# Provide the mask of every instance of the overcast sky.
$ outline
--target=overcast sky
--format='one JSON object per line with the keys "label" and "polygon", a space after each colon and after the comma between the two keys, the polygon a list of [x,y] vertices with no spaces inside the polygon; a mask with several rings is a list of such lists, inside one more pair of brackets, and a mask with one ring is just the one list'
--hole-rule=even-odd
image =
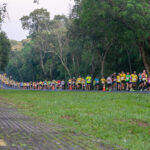
{"label": "overcast sky", "polygon": [[9,17],[5,21],[5,22],[2,27],[3,31],[5,31],[6,32],[9,39],[12,39],[20,41],[21,40],[26,38],[27,32],[26,32],[23,30],[22,29],[20,20],[19,20],[22,16],[27,15],[35,9],[38,8],[46,8],[50,13],[51,19],[57,14],[63,14],[68,15],[71,7],[74,5],[73,0],[40,0],[40,2],[38,5],[33,3],[33,0],[0,0],[0,3],[6,2],[8,4],[7,7]]}

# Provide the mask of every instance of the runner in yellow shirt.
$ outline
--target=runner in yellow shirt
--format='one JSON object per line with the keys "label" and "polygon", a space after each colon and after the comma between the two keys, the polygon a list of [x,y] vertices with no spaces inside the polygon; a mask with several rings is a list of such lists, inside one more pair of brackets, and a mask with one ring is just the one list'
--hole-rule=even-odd
{"label": "runner in yellow shirt", "polygon": [[101,80],[102,90],[105,86],[106,78],[105,80],[104,76],[102,76]]}
{"label": "runner in yellow shirt", "polygon": [[91,86],[92,78],[89,74],[86,78],[86,82],[87,86],[86,88],[87,90],[91,90]]}
{"label": "runner in yellow shirt", "polygon": [[136,87],[136,82],[137,84],[138,77],[136,73],[136,72],[135,70],[133,74],[131,74],[131,84],[130,91],[134,91]]}
{"label": "runner in yellow shirt", "polygon": [[120,73],[118,73],[117,78],[117,90],[119,90],[120,92],[121,88],[121,80]]}
{"label": "runner in yellow shirt", "polygon": [[85,90],[86,85],[85,87],[86,83],[86,82],[84,78],[82,78],[82,90]]}
{"label": "runner in yellow shirt", "polygon": [[82,80],[81,76],[79,76],[76,81],[77,89],[81,89],[82,85]]}
{"label": "runner in yellow shirt", "polygon": [[121,81],[121,90],[124,90],[125,89],[125,85],[126,81],[125,83],[126,78],[126,74],[122,71],[121,75],[120,73]]}
{"label": "runner in yellow shirt", "polygon": [[68,82],[68,88],[69,90],[72,85],[72,79],[69,79]]}

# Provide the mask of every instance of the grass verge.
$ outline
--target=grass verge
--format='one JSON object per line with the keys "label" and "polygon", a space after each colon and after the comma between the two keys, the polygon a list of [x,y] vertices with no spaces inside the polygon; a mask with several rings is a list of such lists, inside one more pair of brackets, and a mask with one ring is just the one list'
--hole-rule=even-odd
{"label": "grass verge", "polygon": [[7,101],[16,105],[17,107],[27,111],[29,115],[31,115],[34,117],[41,118],[49,123],[52,122],[75,129],[76,132],[80,132],[91,135],[101,139],[112,145],[118,145],[123,148],[131,150],[150,150],[150,94],[113,93],[89,92],[50,92],[34,91],[30,91],[0,90],[0,97],[7,99]]}

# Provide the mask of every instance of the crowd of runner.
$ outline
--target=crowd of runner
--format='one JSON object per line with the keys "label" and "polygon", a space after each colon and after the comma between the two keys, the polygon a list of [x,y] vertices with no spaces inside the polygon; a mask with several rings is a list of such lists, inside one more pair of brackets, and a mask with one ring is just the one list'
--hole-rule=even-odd
{"label": "crowd of runner", "polygon": [[78,90],[97,90],[110,91],[114,90],[121,91],[127,90],[125,91],[133,91],[137,90],[144,91],[150,91],[150,76],[148,76],[145,70],[141,73],[137,74],[135,70],[131,75],[129,72],[126,73],[122,71],[122,72],[117,74],[115,73],[114,73],[106,78],[103,75],[101,79],[97,77],[93,79],[92,78],[89,74],[86,78],[84,78],[80,76],[77,78],[73,77],[75,78],[69,79],[66,83],[65,80],[42,81],[36,82],[17,82],[6,76],[8,75],[4,74],[0,74],[0,79],[3,85],[13,88],[27,89],[44,90],[44,89],[51,90],[61,89]]}

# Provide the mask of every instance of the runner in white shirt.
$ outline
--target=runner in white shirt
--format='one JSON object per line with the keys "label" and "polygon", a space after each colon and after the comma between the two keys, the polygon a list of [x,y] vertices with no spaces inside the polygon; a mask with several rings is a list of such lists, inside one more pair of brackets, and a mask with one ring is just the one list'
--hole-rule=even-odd
{"label": "runner in white shirt", "polygon": [[109,77],[107,77],[107,81],[108,89],[110,92],[112,88],[112,79],[109,75]]}

